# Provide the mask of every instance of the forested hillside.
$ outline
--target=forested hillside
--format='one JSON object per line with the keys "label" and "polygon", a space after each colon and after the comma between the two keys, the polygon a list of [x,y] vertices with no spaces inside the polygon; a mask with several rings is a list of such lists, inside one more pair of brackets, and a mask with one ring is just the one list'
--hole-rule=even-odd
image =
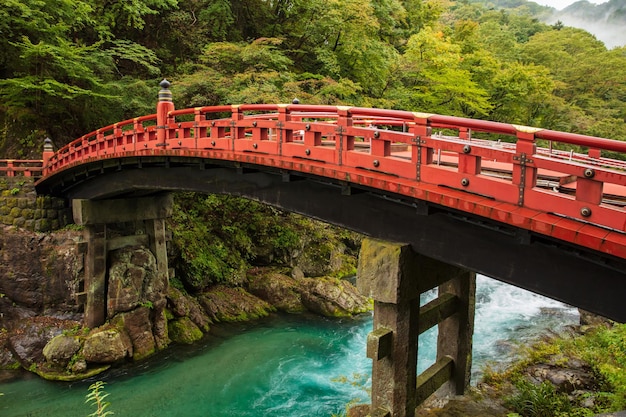
{"label": "forested hillside", "polygon": [[38,0],[4,0],[0,5],[0,157],[38,156],[43,138],[49,135],[58,146],[101,126],[154,111],[159,82],[164,76],[171,81],[176,107],[251,102],[289,102],[296,96],[303,103],[383,107],[481,118],[626,140],[626,47],[609,50],[585,30],[541,23],[528,5],[504,11],[467,0],[231,0],[60,0],[53,2]]}

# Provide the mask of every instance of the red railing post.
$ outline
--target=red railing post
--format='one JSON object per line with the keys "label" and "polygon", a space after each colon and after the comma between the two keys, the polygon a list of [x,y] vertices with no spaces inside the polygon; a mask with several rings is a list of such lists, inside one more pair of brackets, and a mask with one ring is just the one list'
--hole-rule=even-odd
{"label": "red railing post", "polygon": [[166,131],[169,120],[169,116],[168,113],[176,109],[172,100],[172,94],[169,88],[171,84],[165,78],[160,83],[161,89],[158,95],[158,100],[156,112],[157,112],[156,129],[158,146],[166,147]]}
{"label": "red railing post", "polygon": [[513,161],[512,180],[513,184],[517,185],[519,190],[518,201],[519,206],[524,206],[524,196],[526,190],[535,187],[537,180],[537,169],[534,165],[533,157],[536,153],[535,133],[541,129],[522,126],[514,126],[517,132],[516,153],[513,157]]}
{"label": "red railing post", "polygon": [[293,142],[293,129],[285,129],[284,124],[291,121],[291,114],[287,104],[282,104],[278,106],[278,119],[279,123],[278,125],[279,131],[279,135],[278,140],[284,142]]}
{"label": "red railing post", "polygon": [[413,122],[410,127],[409,132],[414,136],[413,140],[411,160],[416,164],[416,180],[421,182],[421,169],[422,165],[427,165],[433,163],[433,149],[425,146],[426,142],[425,139],[431,136],[432,132],[432,128],[430,124],[429,118],[432,114],[424,113],[419,113],[415,112]]}
{"label": "red railing post", "polygon": [[239,105],[232,105],[232,113],[231,130],[230,134],[233,141],[233,150],[235,149],[234,140],[239,139],[245,139],[245,132],[246,128],[244,127],[238,126],[238,122],[244,119],[244,114]]}

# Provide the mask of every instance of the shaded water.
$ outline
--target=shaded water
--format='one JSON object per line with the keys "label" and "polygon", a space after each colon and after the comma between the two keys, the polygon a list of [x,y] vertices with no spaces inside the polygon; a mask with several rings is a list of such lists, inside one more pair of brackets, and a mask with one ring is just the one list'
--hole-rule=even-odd
{"label": "shaded water", "polygon": [[[372,361],[365,357],[366,337],[372,326],[371,315],[355,319],[331,320],[308,316],[280,316],[242,325],[221,326],[201,342],[189,347],[174,347],[137,365],[115,369],[96,378],[107,382],[105,388],[116,416],[146,417],[151,416],[199,416],[222,417],[231,416],[326,417],[343,411],[348,401],[366,402]],[[578,318],[576,310],[556,302],[480,276],[478,282],[476,325],[474,341],[474,378],[478,377],[486,360],[503,357],[512,343],[521,342],[544,329],[576,322]],[[90,381],[75,383],[56,383],[30,377],[0,385],[0,417],[64,417],[85,416],[94,411],[83,403]],[[436,331],[430,331],[420,337],[419,372],[429,366],[434,360]]]}

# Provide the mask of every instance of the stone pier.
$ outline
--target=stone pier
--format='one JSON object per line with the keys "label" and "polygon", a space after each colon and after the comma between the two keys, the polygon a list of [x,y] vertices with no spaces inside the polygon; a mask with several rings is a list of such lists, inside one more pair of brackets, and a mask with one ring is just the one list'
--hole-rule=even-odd
{"label": "stone pier", "polygon": [[[359,262],[357,284],[360,291],[374,299],[374,325],[367,342],[367,356],[373,360],[371,404],[368,414],[373,417],[413,417],[416,407],[436,391],[440,394],[462,394],[468,385],[470,377],[475,296],[475,274],[468,271],[415,253],[409,245],[389,243],[366,238],[362,244]],[[417,371],[419,335],[437,324],[438,328],[437,360],[432,366],[418,376]],[[424,306],[420,306],[420,295],[438,286],[438,297]]]}
{"label": "stone pier", "polygon": [[[107,318],[107,255],[109,251],[130,246],[144,246],[150,249],[156,260],[158,277],[167,283],[168,266],[166,248],[165,219],[172,214],[172,199],[170,194],[136,198],[102,200],[72,200],[73,217],[76,224],[84,227],[83,253],[85,257],[84,266],[84,290],[79,294],[80,300],[85,303],[84,320],[86,326],[92,328],[102,325]],[[112,225],[133,224],[129,233],[120,233],[118,227],[112,229]],[[110,233],[114,229],[116,233]]]}

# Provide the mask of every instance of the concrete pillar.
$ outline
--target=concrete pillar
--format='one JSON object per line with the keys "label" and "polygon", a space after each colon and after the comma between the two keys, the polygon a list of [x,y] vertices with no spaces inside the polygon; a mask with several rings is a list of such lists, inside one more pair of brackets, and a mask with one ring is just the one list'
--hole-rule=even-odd
{"label": "concrete pillar", "polygon": [[[88,200],[73,200],[72,204],[74,220],[76,224],[85,226],[84,239],[87,245],[85,256],[85,289],[86,295],[85,318],[85,325],[91,328],[103,325],[106,319],[107,289],[107,251],[127,246],[146,244],[155,256],[157,264],[157,273],[162,280],[167,283],[168,271],[165,226],[165,218],[171,216],[172,210],[172,198],[170,194],[150,197],[94,201]],[[107,224],[134,222],[143,221],[146,228],[146,235],[117,237],[107,240]]]}
{"label": "concrete pillar", "polygon": [[[368,335],[367,356],[373,360],[370,417],[412,417],[418,405],[442,386],[456,394],[461,394],[469,384],[470,375],[475,293],[475,274],[462,269],[415,253],[409,245],[389,243],[365,238],[360,251],[357,284],[360,291],[374,299],[374,320],[373,331]],[[435,325],[439,326],[436,363],[418,377],[417,372],[418,340],[419,334]],[[419,299],[421,293],[439,286],[439,297],[420,308]]]}
{"label": "concrete pillar", "polygon": [[145,221],[146,231],[149,237],[149,248],[155,257],[159,279],[165,282],[168,282],[168,262],[167,257],[166,236],[165,219],[150,219]]}
{"label": "concrete pillar", "polygon": [[459,275],[439,286],[439,295],[450,294],[455,295],[457,302],[457,312],[438,324],[437,361],[447,356],[454,360],[454,369],[452,377],[447,386],[441,389],[447,389],[453,395],[461,395],[469,387],[471,374],[472,356],[472,340],[474,325],[475,301],[476,282],[475,273],[461,270]]}
{"label": "concrete pillar", "polygon": [[357,286],[363,294],[371,296],[374,300],[374,320],[373,331],[368,337],[368,357],[373,358],[372,376],[371,415],[401,417],[413,416],[415,408],[416,375],[418,342],[419,293],[417,289],[416,256],[408,245],[395,244],[366,239],[362,243],[357,279]]}
{"label": "concrete pillar", "polygon": [[104,324],[106,316],[106,280],[107,264],[106,225],[102,224],[96,225],[88,225],[84,230],[84,238],[87,244],[87,250],[84,265],[86,301],[84,316],[85,325],[91,329]]}

